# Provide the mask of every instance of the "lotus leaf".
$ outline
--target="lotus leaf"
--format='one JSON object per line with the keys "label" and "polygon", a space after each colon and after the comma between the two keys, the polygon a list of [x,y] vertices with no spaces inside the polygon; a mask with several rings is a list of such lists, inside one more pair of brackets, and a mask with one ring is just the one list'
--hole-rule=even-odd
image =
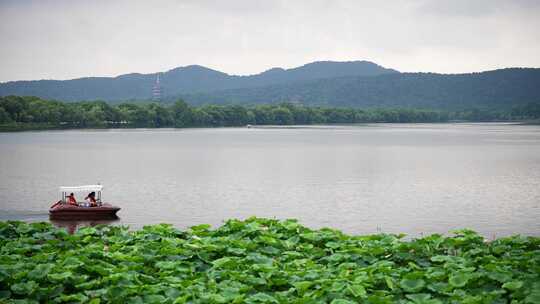
{"label": "lotus leaf", "polygon": [[465,273],[459,273],[455,274],[452,274],[449,278],[449,284],[454,287],[461,287],[465,286],[471,277],[469,274]]}
{"label": "lotus leaf", "polygon": [[508,282],[502,285],[503,288],[510,290],[516,290],[522,287],[523,286],[523,282],[521,281],[511,281],[513,282]]}

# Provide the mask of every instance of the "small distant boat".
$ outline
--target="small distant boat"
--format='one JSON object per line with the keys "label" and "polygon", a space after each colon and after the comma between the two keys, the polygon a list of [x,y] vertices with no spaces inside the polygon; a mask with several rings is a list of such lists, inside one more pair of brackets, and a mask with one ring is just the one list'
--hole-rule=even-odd
{"label": "small distant boat", "polygon": [[[49,210],[50,219],[80,220],[89,219],[112,219],[117,218],[116,214],[121,208],[112,205],[108,203],[103,203],[101,199],[103,187],[102,185],[86,185],[82,186],[59,187],[59,191],[62,195],[60,200],[52,205]],[[97,193],[95,207],[85,202],[76,205],[68,203],[68,194],[73,193],[90,193],[92,192]]]}

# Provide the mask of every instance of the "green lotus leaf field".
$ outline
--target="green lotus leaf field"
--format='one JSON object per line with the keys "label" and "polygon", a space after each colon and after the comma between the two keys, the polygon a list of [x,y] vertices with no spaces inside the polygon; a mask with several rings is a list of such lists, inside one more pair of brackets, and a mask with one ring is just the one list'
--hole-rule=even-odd
{"label": "green lotus leaf field", "polygon": [[82,228],[72,235],[47,223],[0,222],[0,303],[238,303],[255,304],[264,303],[333,304],[370,303],[374,304],[395,303],[435,304],[442,303],[540,303],[540,237],[514,236],[488,241],[473,231],[463,230],[445,236],[436,234],[416,239],[406,239],[401,235],[388,234],[353,236],[331,229],[312,230],[293,220],[250,218],[246,220],[230,220],[216,230],[205,224],[183,231],[166,224],[148,226],[136,231],[120,226],[99,226]]}

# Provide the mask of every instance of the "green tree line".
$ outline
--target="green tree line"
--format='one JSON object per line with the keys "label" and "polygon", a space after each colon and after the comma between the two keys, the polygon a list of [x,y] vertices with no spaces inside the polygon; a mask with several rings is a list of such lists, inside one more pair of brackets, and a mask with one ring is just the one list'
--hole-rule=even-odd
{"label": "green tree line", "polygon": [[22,126],[27,125],[46,128],[55,127],[75,128],[100,127],[147,127],[151,128],[170,127],[206,127],[256,125],[332,124],[337,123],[369,123],[376,122],[399,123],[428,122],[445,122],[455,120],[480,121],[528,119],[540,118],[540,104],[529,104],[506,111],[492,111],[473,109],[456,112],[401,108],[392,109],[388,108],[371,109],[309,107],[288,103],[269,105],[243,106],[237,105],[212,105],[192,106],[181,100],[171,104],[149,103],[125,103],[114,105],[101,101],[91,101],[71,103],[40,99],[36,97],[7,96],[0,98],[0,126]]}

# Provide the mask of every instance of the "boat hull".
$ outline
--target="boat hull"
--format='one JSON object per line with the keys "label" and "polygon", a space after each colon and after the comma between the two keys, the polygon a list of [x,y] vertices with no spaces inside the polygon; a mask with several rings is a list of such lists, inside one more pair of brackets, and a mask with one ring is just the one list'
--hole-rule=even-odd
{"label": "boat hull", "polygon": [[76,206],[65,204],[56,204],[52,206],[49,210],[49,215],[50,219],[63,219],[74,220],[97,219],[113,219],[117,218],[116,213],[121,209],[118,207],[116,207],[106,203],[101,206],[97,207],[86,207]]}

